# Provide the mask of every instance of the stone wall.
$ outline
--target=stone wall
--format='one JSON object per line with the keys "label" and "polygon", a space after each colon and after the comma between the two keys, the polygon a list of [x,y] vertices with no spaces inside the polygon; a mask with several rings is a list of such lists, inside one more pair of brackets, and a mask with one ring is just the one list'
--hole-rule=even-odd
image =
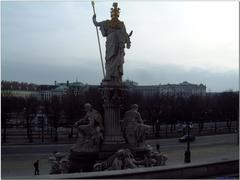
{"label": "stone wall", "polygon": [[161,179],[178,179],[199,178],[203,178],[218,177],[229,174],[239,174],[239,159],[228,159],[230,160],[214,161],[203,163],[201,162],[181,165],[167,166],[162,166],[146,168],[140,168],[123,170],[105,171],[100,172],[80,173],[69,174],[53,175],[47,175],[28,177],[20,177],[23,178],[29,178],[33,179],[37,178],[42,179],[109,179],[107,178],[116,179],[140,179],[138,178],[145,179],[152,179],[156,178]]}

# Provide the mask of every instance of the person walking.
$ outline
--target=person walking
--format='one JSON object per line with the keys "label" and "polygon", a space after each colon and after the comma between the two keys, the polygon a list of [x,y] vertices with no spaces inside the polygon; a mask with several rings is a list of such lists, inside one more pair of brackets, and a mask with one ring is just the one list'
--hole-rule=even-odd
{"label": "person walking", "polygon": [[160,121],[158,119],[156,122],[156,130],[155,137],[159,137],[160,135]]}
{"label": "person walking", "polygon": [[162,153],[160,151],[160,145],[158,144],[156,144],[156,150],[158,153]]}
{"label": "person walking", "polygon": [[33,165],[35,170],[34,171],[34,175],[40,175],[39,172],[39,160],[37,160]]}

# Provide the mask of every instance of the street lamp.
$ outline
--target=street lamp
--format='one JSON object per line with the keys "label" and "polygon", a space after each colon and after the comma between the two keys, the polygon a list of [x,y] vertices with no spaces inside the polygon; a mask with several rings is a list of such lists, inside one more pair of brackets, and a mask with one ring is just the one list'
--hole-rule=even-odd
{"label": "street lamp", "polygon": [[187,150],[185,152],[185,163],[190,163],[191,162],[191,158],[190,145],[190,139],[189,134],[190,136],[190,124],[188,119],[187,128]]}
{"label": "street lamp", "polygon": [[44,119],[43,108],[44,107],[40,106],[39,111],[39,116],[38,117],[40,121],[41,125],[41,137],[43,143],[44,141]]}
{"label": "street lamp", "polygon": [[30,135],[30,131],[29,118],[29,108],[28,110],[25,106],[23,109],[25,118],[26,119],[27,127],[27,136],[29,140],[29,142],[32,142]]}
{"label": "street lamp", "polygon": [[33,137],[32,128],[32,120],[34,117],[33,113],[32,115],[31,113],[29,117],[30,118],[29,125],[29,142],[32,143],[33,142],[33,138],[32,135]]}

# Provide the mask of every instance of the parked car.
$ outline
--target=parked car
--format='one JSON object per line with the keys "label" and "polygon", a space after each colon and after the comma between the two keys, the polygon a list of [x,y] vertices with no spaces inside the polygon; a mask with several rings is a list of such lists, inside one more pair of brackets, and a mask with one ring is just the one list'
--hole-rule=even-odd
{"label": "parked car", "polygon": [[187,142],[188,140],[188,138],[190,142],[195,141],[195,137],[196,136],[192,135],[187,136],[189,135],[185,135],[180,138],[179,139],[180,142]]}
{"label": "parked car", "polygon": [[181,123],[177,123],[176,128],[178,133],[182,132],[183,130],[182,124]]}

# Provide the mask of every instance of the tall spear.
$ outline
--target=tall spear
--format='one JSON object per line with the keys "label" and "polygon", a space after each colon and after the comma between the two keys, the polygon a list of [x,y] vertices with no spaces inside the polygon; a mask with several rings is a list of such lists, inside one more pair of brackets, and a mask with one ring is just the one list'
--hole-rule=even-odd
{"label": "tall spear", "polygon": [[[105,72],[103,62],[102,54],[100,41],[99,36],[98,28],[96,26],[96,29],[98,41],[99,48],[101,61],[103,73],[104,79],[105,77]],[[92,4],[94,15],[96,15],[95,11],[94,2],[94,1],[91,2]]]}

